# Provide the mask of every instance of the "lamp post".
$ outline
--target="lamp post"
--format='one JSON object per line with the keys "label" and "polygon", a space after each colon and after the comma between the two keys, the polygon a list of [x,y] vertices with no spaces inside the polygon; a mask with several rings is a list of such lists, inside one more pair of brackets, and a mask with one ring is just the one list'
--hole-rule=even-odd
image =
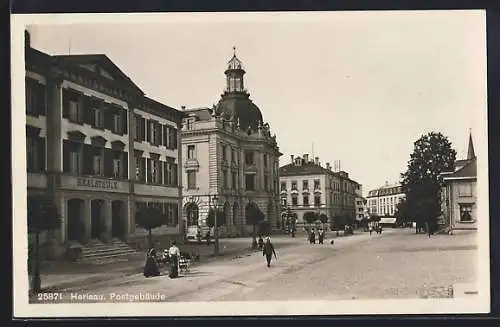
{"label": "lamp post", "polygon": [[214,209],[214,237],[215,241],[214,246],[214,255],[217,256],[219,252],[219,247],[218,228],[218,224],[217,220],[218,212],[218,199],[217,195],[214,195],[211,199]]}

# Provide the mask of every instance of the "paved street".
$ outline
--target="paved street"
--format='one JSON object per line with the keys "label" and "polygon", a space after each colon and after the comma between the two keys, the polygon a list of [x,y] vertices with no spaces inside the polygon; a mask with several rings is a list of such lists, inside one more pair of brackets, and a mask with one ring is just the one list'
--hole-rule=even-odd
{"label": "paved street", "polygon": [[280,241],[276,241],[278,260],[273,262],[271,267],[267,268],[262,254],[258,252],[240,257],[219,260],[194,267],[181,278],[171,279],[166,276],[146,279],[141,275],[135,275],[96,285],[81,292],[76,288],[63,290],[64,302],[69,302],[71,292],[83,295],[103,295],[95,299],[89,298],[87,302],[127,300],[117,295],[155,293],[159,292],[166,301],[203,301],[320,300],[402,298],[450,297],[451,286],[457,283],[473,282],[475,274],[476,246],[475,233],[456,235],[436,235],[430,238],[422,234],[416,236],[413,230],[386,230],[382,235],[359,233],[352,236],[336,238],[334,244],[308,245],[302,237],[294,239],[296,245],[280,248]]}

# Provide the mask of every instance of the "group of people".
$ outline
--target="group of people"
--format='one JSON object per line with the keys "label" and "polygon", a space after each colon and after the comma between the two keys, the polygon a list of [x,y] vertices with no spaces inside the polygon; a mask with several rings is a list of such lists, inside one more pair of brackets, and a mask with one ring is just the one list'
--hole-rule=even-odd
{"label": "group of people", "polygon": [[325,235],[325,231],[321,228],[316,231],[317,230],[312,230],[309,235],[309,240],[310,244],[316,244],[316,237],[318,240],[318,244],[323,244]]}
{"label": "group of people", "polygon": [[[169,249],[164,251],[163,259],[163,263],[168,264],[169,270],[169,277],[174,278],[178,277],[179,271],[179,261],[181,254],[179,249],[176,245],[176,241],[173,241]],[[158,254],[155,248],[153,247],[147,251],[146,262],[143,270],[143,274],[146,278],[153,277],[161,275],[160,268],[160,259],[158,258]]]}

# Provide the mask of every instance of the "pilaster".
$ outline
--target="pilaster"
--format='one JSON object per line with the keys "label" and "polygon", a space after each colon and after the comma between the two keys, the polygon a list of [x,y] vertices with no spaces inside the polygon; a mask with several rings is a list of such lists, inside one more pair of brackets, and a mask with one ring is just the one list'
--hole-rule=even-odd
{"label": "pilaster", "polygon": [[88,242],[91,238],[91,201],[90,199],[84,199],[83,212],[81,216],[81,217],[84,227],[84,234],[83,232],[84,238],[84,242]]}

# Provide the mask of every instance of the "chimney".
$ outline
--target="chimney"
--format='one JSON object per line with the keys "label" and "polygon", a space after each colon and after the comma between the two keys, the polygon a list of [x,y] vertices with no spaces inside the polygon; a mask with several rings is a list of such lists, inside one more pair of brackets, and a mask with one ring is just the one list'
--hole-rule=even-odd
{"label": "chimney", "polygon": [[25,48],[31,48],[30,35],[30,34],[26,29],[24,33],[25,39]]}
{"label": "chimney", "polygon": [[308,158],[308,154],[303,154],[303,159],[305,163],[308,163],[309,162]]}
{"label": "chimney", "polygon": [[326,169],[331,170],[332,167],[331,167],[329,162],[327,162],[326,165]]}
{"label": "chimney", "polygon": [[184,110],[182,111],[186,110],[186,106],[182,105],[181,108],[181,110]]}
{"label": "chimney", "polygon": [[319,157],[315,157],[315,164],[318,165],[319,165]]}
{"label": "chimney", "polygon": [[294,155],[290,155],[292,165],[294,162]]}
{"label": "chimney", "polygon": [[389,185],[388,181],[385,181],[385,186],[388,186]]}

